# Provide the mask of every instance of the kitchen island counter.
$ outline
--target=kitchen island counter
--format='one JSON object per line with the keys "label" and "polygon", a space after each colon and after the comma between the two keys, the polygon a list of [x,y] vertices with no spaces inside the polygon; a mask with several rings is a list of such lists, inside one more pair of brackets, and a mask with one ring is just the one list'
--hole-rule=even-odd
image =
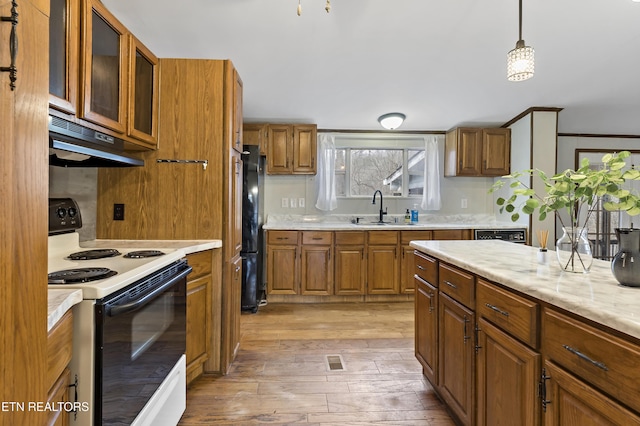
{"label": "kitchen island counter", "polygon": [[547,252],[547,264],[541,264],[537,262],[538,249],[528,246],[493,240],[491,241],[412,241],[410,246],[419,251],[484,278],[562,309],[636,338],[640,338],[640,288],[623,287],[613,278],[609,261],[595,260],[589,274],[578,274],[561,271],[553,251]]}

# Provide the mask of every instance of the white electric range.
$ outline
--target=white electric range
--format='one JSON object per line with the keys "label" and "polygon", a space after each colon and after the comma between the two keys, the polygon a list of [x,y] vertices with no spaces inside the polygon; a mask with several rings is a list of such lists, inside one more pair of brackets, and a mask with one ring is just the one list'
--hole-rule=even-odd
{"label": "white electric range", "polygon": [[158,247],[130,248],[95,248],[81,247],[77,231],[81,226],[81,216],[77,205],[73,199],[50,199],[48,268],[50,288],[69,288],[82,290],[84,300],[73,308],[74,317],[73,354],[70,366],[75,392],[78,411],[70,415],[71,424],[86,426],[95,425],[153,425],[176,426],[186,407],[186,275],[191,272],[182,249]]}

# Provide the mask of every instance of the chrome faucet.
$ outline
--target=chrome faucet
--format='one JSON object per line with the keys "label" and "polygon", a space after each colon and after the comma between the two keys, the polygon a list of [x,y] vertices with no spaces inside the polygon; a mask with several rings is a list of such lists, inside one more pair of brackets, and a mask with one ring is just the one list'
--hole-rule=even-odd
{"label": "chrome faucet", "polygon": [[380,190],[376,190],[373,195],[373,197],[372,204],[376,205],[376,195],[379,194],[380,196],[380,202],[379,219],[379,223],[383,223],[383,215],[384,215],[388,214],[386,210],[383,211],[383,196],[381,191]]}

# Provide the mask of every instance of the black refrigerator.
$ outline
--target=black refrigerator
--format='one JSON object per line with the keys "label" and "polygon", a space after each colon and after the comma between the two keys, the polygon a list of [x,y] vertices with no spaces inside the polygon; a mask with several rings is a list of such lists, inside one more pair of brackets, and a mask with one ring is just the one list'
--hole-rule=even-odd
{"label": "black refrigerator", "polygon": [[241,307],[243,311],[257,312],[259,305],[265,294],[262,276],[263,276],[263,217],[264,205],[263,201],[264,163],[265,157],[260,155],[259,146],[249,145],[243,145],[243,203],[242,248],[241,254],[243,265],[242,298]]}

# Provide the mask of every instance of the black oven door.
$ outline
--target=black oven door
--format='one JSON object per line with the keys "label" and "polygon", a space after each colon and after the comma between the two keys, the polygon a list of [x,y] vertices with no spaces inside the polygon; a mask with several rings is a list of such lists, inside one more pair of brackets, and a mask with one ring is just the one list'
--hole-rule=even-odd
{"label": "black oven door", "polygon": [[130,425],[184,353],[186,346],[186,277],[192,269],[185,260],[181,260],[95,303],[96,332],[95,365],[95,425]]}

